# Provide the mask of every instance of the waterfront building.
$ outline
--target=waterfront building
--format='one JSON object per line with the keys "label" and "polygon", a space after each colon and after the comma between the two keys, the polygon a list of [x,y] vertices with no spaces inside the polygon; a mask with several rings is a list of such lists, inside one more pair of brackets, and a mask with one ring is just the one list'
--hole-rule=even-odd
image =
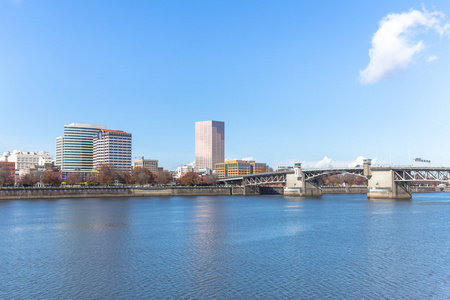
{"label": "waterfront building", "polygon": [[177,168],[177,174],[176,178],[179,178],[183,176],[189,172],[193,172],[194,171],[194,167],[190,165],[185,165]]}
{"label": "waterfront building", "polygon": [[51,163],[53,158],[48,152],[42,151],[36,152],[19,150],[15,150],[11,152],[4,152],[2,156],[0,156],[0,161],[6,162],[10,162],[15,163],[15,169],[17,170],[28,169],[35,166],[43,166],[47,163]]}
{"label": "waterfront building", "polygon": [[212,175],[213,173],[213,171],[211,169],[207,168],[200,168],[202,169],[198,169],[197,172],[200,175]]}
{"label": "waterfront building", "polygon": [[256,163],[255,161],[235,160],[231,160],[216,164],[215,174],[220,178],[231,177],[246,175],[261,173],[266,172],[267,168],[266,163]]}
{"label": "waterfront building", "polygon": [[93,160],[94,168],[97,169],[100,164],[104,164],[116,169],[121,170],[131,171],[132,149],[132,134],[124,131],[115,130],[101,129],[93,138]]}
{"label": "waterfront building", "polygon": [[134,160],[134,164],[133,167],[136,168],[140,167],[141,168],[146,168],[152,172],[152,173],[156,174],[159,172],[158,161],[159,160],[148,159],[144,159],[144,157],[141,158],[143,159],[138,159]]}
{"label": "waterfront building", "polygon": [[84,175],[89,172],[93,172],[93,137],[98,135],[98,132],[103,129],[107,129],[105,125],[84,124],[78,123],[74,123],[64,126],[64,136],[56,138],[56,166],[60,167],[64,181],[66,173],[79,172]]}
{"label": "waterfront building", "polygon": [[172,178],[175,179],[179,178],[178,175],[178,171],[168,171],[172,174]]}
{"label": "waterfront building", "polygon": [[225,151],[224,147],[225,143],[225,136],[224,122],[216,121],[203,121],[195,123],[195,163],[196,169],[208,168],[214,170],[216,163],[224,163],[224,155]]}

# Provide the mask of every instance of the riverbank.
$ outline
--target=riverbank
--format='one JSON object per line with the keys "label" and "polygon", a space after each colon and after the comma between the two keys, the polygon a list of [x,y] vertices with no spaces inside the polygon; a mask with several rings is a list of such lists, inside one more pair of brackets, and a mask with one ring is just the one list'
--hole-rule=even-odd
{"label": "riverbank", "polygon": [[179,196],[226,195],[232,195],[232,187],[168,187],[163,186],[159,187],[62,187],[20,188],[0,188],[0,200],[23,199],[48,199],[71,198],[124,197]]}
{"label": "riverbank", "polygon": [[[368,190],[367,191],[367,186],[361,186],[343,187],[323,186],[321,188],[322,190],[322,194],[367,194]],[[450,188],[446,187],[445,188],[421,186],[414,186],[412,187],[411,188],[411,192],[414,193],[433,193],[446,192],[450,192]]]}
{"label": "riverbank", "polygon": [[[198,186],[194,187],[180,186],[154,186],[150,187],[62,187],[20,188],[0,188],[0,200],[27,199],[49,199],[72,198],[87,198],[110,197],[143,197],[198,196],[229,196],[238,195],[249,196],[275,194],[283,195],[283,187],[236,186]],[[360,186],[358,187],[322,187],[322,194],[367,194],[367,187]],[[442,189],[435,187],[412,187],[412,193],[419,193],[450,192],[448,188]]]}

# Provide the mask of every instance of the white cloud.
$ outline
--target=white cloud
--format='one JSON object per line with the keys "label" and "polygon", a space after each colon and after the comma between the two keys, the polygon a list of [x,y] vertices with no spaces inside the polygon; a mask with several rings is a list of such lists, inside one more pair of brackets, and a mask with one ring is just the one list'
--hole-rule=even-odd
{"label": "white cloud", "polygon": [[417,54],[421,52],[426,48],[423,40],[413,41],[414,35],[418,33],[420,29],[430,30],[434,30],[440,35],[448,34],[450,28],[450,24],[444,23],[445,15],[440,12],[428,12],[423,7],[423,11],[413,10],[398,14],[390,14],[381,20],[379,28],[375,33],[371,41],[372,46],[369,52],[370,61],[366,69],[360,72],[360,83],[367,84],[375,83],[383,77],[398,70],[406,68]]}
{"label": "white cloud", "polygon": [[347,167],[351,168],[357,166],[357,165],[362,166],[363,164],[363,160],[366,159],[364,156],[360,156],[358,157],[353,161],[347,164]]}
{"label": "white cloud", "polygon": [[225,161],[233,160],[237,160],[252,161],[256,161],[258,160],[252,157],[246,157],[244,158],[225,158]]}
{"label": "white cloud", "polygon": [[313,168],[331,168],[333,167],[332,160],[326,156],[320,161],[316,162],[313,164]]}
{"label": "white cloud", "polygon": [[438,57],[439,56],[428,56],[427,59],[428,62],[432,62],[435,61]]}
{"label": "white cloud", "polygon": [[252,157],[244,157],[246,158],[242,158],[242,160],[249,161],[256,161],[256,159]]}

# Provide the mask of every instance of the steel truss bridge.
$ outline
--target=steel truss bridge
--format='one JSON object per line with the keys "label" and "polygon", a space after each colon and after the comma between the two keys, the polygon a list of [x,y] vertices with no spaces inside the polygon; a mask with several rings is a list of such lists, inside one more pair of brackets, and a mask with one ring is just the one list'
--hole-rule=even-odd
{"label": "steel truss bridge", "polygon": [[399,182],[409,182],[411,183],[418,182],[418,183],[426,181],[431,182],[445,182],[450,180],[450,168],[446,167],[394,167],[390,168],[388,167],[373,167],[372,170],[385,171],[392,170],[394,173],[394,181]]}
{"label": "steel truss bridge", "polygon": [[227,184],[252,185],[263,185],[284,184],[286,181],[286,174],[294,174],[294,171],[280,171],[282,172],[259,173],[258,174],[246,175],[235,177],[222,178],[217,181]]}
{"label": "steel truss bridge", "polygon": [[[390,170],[394,172],[394,181],[407,183],[422,182],[445,182],[450,180],[450,168],[436,167],[378,167],[374,166],[370,169],[373,171],[388,171]],[[286,174],[294,174],[293,170],[284,171],[265,173],[261,173],[236,177],[230,177],[219,179],[218,182],[229,184],[234,184],[251,186],[266,185],[280,185],[286,183]],[[317,169],[302,169],[303,176],[305,181],[313,183],[318,183],[321,178],[326,175],[349,174],[365,177],[363,167],[357,168],[339,168]]]}
{"label": "steel truss bridge", "polygon": [[363,168],[361,167],[359,168],[346,168],[318,169],[310,169],[302,170],[302,171],[304,175],[304,180],[306,181],[310,181],[314,182],[319,180],[321,177],[329,175],[346,174],[351,174],[365,177],[363,174]]}
{"label": "steel truss bridge", "polygon": [[[286,175],[296,173],[292,170],[287,171],[283,171],[266,173],[262,173],[232,177],[224,178],[217,180],[220,182],[233,184],[252,185],[263,185],[284,184],[286,181]],[[328,175],[345,174],[343,173],[358,175],[363,177],[363,167],[359,168],[350,168],[328,169],[318,169],[302,170],[304,177],[304,181],[314,182],[318,181],[322,176]]]}

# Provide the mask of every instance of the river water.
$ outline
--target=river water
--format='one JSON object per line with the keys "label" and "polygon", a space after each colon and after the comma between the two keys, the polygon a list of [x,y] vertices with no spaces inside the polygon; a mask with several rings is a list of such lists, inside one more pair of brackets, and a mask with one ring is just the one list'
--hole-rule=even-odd
{"label": "river water", "polygon": [[230,299],[252,298],[341,299],[450,299],[450,193],[414,194],[412,201],[368,201],[364,195],[325,195],[320,199],[287,198],[280,196],[230,197],[226,196],[202,197],[77,199],[0,201],[0,299],[121,299],[154,298],[164,299],[187,298],[204,299],[211,298]]}

